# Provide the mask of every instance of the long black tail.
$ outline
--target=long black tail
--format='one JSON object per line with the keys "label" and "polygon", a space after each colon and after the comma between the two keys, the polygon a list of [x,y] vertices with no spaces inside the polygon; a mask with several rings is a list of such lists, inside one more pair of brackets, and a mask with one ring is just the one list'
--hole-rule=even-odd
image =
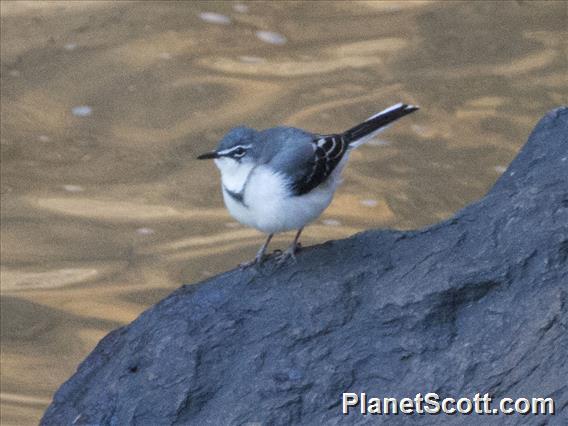
{"label": "long black tail", "polygon": [[419,109],[417,106],[399,103],[388,108],[370,117],[364,122],[344,132],[342,136],[346,142],[348,142],[350,147],[356,147],[366,142],[387,126],[393,122]]}

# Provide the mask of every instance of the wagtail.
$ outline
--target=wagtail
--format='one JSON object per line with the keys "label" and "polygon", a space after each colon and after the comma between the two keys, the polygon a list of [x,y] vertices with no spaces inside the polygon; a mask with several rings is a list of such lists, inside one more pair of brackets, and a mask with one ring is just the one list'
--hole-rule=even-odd
{"label": "wagtail", "polygon": [[295,255],[299,246],[300,234],[305,226],[319,217],[330,203],[340,181],[340,176],[351,151],[369,140],[391,123],[417,110],[416,106],[399,103],[372,116],[363,122],[340,134],[322,135],[291,127],[276,127],[259,131],[244,126],[233,128],[221,140],[216,150],[200,155],[197,159],[213,159],[221,174],[221,183],[224,202],[231,215],[242,224],[252,227],[268,235],[265,243],[261,246],[253,260],[240,266],[260,265],[266,257],[265,252],[274,234],[292,230],[298,230],[291,245],[279,255],[279,263]]}

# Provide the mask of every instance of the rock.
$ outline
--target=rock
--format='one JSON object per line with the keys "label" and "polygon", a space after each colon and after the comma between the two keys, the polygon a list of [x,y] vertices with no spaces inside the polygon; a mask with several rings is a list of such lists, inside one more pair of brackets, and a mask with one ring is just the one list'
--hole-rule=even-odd
{"label": "rock", "polygon": [[[568,414],[568,327],[567,304],[568,274],[568,108],[560,108],[544,116],[517,157],[485,198],[465,208],[447,221],[416,231],[373,230],[303,250],[296,263],[278,269],[271,261],[259,272],[234,270],[196,285],[183,286],[130,324],[108,334],[59,390],[42,420],[43,425],[85,424],[122,425],[194,424],[199,425],[247,424],[356,424],[395,421],[409,425],[424,419],[429,424],[465,423],[504,424],[565,424]],[[418,393],[436,392],[442,397],[468,397],[488,393],[493,397],[551,397],[555,399],[556,416],[427,416],[363,416],[354,408],[347,417],[341,414],[342,392],[366,393],[369,397],[413,397]]]}

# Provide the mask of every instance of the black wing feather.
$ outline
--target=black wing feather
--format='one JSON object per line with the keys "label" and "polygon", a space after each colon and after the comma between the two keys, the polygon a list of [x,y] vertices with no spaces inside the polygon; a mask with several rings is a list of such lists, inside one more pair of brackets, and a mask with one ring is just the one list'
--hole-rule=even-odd
{"label": "black wing feather", "polygon": [[363,122],[341,134],[318,136],[311,140],[313,151],[313,155],[311,159],[307,160],[304,164],[303,170],[301,176],[296,176],[294,181],[291,185],[292,190],[295,195],[302,195],[307,193],[321,184],[330,176],[350,147],[357,147],[357,142],[364,143],[366,137],[370,137],[377,131],[395,121],[417,110],[418,107],[401,103],[371,117]]}
{"label": "black wing feather", "polygon": [[303,176],[292,184],[292,189],[295,195],[302,195],[309,192],[325,181],[342,159],[349,146],[344,137],[338,134],[322,136],[318,137],[312,141],[314,152],[313,158],[311,161],[311,168],[310,172]]}

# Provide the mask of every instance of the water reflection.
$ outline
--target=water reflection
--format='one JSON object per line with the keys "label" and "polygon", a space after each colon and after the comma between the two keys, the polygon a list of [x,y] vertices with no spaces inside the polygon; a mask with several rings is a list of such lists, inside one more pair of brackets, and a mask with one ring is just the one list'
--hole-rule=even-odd
{"label": "water reflection", "polygon": [[[195,154],[211,148],[230,127],[243,123],[260,128],[285,123],[318,132],[341,131],[398,100],[420,104],[422,111],[392,127],[377,140],[353,154],[342,187],[324,216],[304,232],[304,245],[340,238],[371,227],[415,228],[443,219],[484,194],[512,159],[541,113],[566,101],[566,8],[562,2],[368,2],[238,2],[147,2],[137,5],[119,2],[15,2],[2,4],[2,179],[1,183],[2,239],[2,424],[35,424],[56,389],[74,370],[79,362],[109,330],[126,323],[182,283],[199,281],[252,257],[262,238],[259,233],[236,224],[224,210],[213,165],[194,161]],[[284,247],[290,235],[276,237],[273,247]]]}

